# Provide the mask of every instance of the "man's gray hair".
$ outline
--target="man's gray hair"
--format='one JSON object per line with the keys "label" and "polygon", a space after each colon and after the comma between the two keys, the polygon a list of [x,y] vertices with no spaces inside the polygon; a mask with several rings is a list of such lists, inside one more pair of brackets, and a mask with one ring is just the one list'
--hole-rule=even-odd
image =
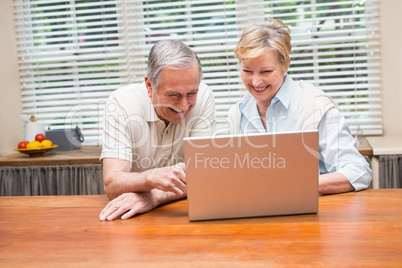
{"label": "man's gray hair", "polygon": [[147,70],[146,74],[150,81],[153,89],[157,90],[162,80],[161,71],[165,68],[180,70],[181,69],[188,69],[195,62],[197,65],[199,73],[199,83],[202,78],[202,68],[201,63],[198,57],[195,52],[182,42],[177,40],[163,40],[165,41],[160,41],[153,46],[150,51],[148,61]]}

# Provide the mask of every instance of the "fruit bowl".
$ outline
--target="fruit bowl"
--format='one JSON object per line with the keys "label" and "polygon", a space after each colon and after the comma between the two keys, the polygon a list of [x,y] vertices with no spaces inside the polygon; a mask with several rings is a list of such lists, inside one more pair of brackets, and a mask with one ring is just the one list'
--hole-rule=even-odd
{"label": "fruit bowl", "polygon": [[31,157],[36,157],[44,155],[47,152],[57,147],[58,147],[58,145],[54,145],[51,147],[46,148],[30,149],[14,149],[17,151],[21,153],[27,154]]}

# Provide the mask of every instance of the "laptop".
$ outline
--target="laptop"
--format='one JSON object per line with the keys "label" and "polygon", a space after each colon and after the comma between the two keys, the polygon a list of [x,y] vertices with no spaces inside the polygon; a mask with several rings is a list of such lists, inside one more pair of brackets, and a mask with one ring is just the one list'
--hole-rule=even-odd
{"label": "laptop", "polygon": [[184,138],[184,151],[187,170],[187,184],[188,216],[190,221],[253,217],[318,213],[318,179],[319,175],[318,158],[318,130],[300,132],[296,131],[271,134],[256,134],[191,138]]}

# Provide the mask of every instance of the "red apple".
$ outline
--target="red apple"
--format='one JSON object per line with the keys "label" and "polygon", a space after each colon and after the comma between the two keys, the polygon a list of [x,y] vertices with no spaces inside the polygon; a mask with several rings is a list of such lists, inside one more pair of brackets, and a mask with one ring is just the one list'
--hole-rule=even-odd
{"label": "red apple", "polygon": [[26,149],[26,147],[29,142],[30,141],[21,141],[18,145],[18,149]]}
{"label": "red apple", "polygon": [[35,137],[35,140],[41,142],[46,139],[45,135],[41,134],[37,134]]}

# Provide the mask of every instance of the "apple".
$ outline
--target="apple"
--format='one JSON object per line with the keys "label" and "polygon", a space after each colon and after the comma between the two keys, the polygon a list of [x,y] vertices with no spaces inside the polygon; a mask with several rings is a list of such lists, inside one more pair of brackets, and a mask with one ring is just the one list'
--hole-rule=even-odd
{"label": "apple", "polygon": [[46,139],[45,135],[41,134],[37,134],[35,137],[35,141],[37,141],[41,142]]}
{"label": "apple", "polygon": [[21,141],[18,145],[18,149],[26,149],[26,147],[29,142],[27,141]]}

